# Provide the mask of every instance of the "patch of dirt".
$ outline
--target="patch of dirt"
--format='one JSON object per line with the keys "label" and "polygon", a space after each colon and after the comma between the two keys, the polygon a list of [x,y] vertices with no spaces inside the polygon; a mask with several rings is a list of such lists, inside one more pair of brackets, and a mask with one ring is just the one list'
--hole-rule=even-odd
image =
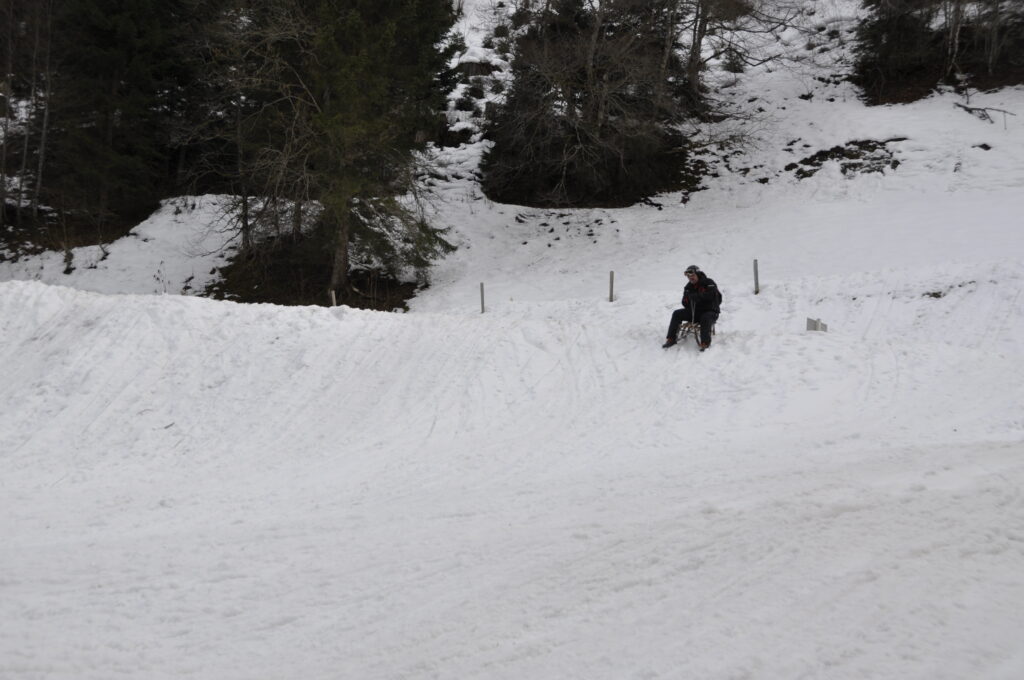
{"label": "patch of dirt", "polygon": [[929,297],[935,299],[941,299],[955,288],[962,288],[966,286],[976,284],[977,281],[971,280],[948,287],[944,290],[929,291],[922,294],[922,297]]}
{"label": "patch of dirt", "polygon": [[827,161],[838,161],[843,175],[850,175],[872,173],[883,173],[887,169],[895,170],[901,164],[887,145],[896,142],[905,141],[906,138],[894,138],[883,141],[871,140],[853,140],[842,146],[837,146],[819,151],[798,161],[785,166],[785,171],[793,171],[797,178],[802,179],[814,176]]}

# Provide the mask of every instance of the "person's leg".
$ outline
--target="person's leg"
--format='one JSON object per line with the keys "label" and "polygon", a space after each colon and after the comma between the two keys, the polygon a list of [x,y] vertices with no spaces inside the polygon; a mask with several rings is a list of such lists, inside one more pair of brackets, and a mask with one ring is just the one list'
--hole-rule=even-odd
{"label": "person's leg", "polygon": [[718,316],[718,313],[709,311],[700,315],[701,338],[701,344],[705,346],[709,346],[711,342],[711,329],[717,320]]}
{"label": "person's leg", "polygon": [[682,323],[690,319],[690,311],[684,308],[673,311],[667,335],[667,339],[674,340]]}

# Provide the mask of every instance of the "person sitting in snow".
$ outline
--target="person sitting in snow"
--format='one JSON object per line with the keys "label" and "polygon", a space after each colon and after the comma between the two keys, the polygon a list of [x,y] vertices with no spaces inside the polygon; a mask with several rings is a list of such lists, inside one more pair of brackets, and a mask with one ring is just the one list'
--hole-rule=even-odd
{"label": "person sitting in snow", "polygon": [[703,273],[697,265],[691,265],[685,271],[688,282],[685,287],[682,299],[683,308],[673,311],[664,348],[675,346],[678,331],[682,323],[693,322],[700,324],[700,343],[701,349],[709,348],[711,341],[711,329],[720,314],[721,295],[715,282]]}

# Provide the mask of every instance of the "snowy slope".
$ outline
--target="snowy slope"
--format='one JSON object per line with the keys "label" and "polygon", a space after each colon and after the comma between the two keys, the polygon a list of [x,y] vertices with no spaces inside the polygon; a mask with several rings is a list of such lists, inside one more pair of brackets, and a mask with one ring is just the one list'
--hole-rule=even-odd
{"label": "snowy slope", "polygon": [[[936,299],[917,295],[847,306],[854,333],[724,332],[711,353],[664,352],[651,342],[639,304],[548,303],[519,313],[386,315],[346,310],[246,307],[185,298],[105,297],[28,282],[2,287],[4,453],[2,677],[621,677],[647,673],[651,677],[1014,677],[1024,666],[1019,646],[1024,578],[1021,320],[988,325],[976,344],[941,336],[951,313],[965,302],[1005,314],[1021,291],[1020,271],[990,271],[1002,279]],[[767,299],[771,315],[790,315],[781,296]]]}
{"label": "snowy slope", "polygon": [[[112,251],[99,270],[41,276],[2,265],[0,288],[0,679],[585,678],[1020,678],[1024,672],[1024,297],[1024,87],[974,97],[971,102],[1023,114],[988,124],[955,107],[952,93],[904,107],[862,108],[849,91],[790,68],[750,74],[731,88],[737,101],[760,96],[767,115],[747,124],[752,145],[684,205],[676,194],[623,210],[548,211],[489,203],[471,179],[480,144],[445,153],[453,179],[439,186],[438,218],[453,227],[462,249],[441,264],[408,314],[236,304],[154,293],[151,265],[164,260],[171,293],[197,265],[187,253],[205,221],[161,212],[146,227],[159,248]],[[726,289],[724,311],[712,349],[659,348],[682,285],[681,269],[695,261]],[[896,170],[844,177],[835,161],[802,181],[784,166],[816,151],[857,139],[894,139]],[[751,260],[761,263],[762,292],[752,294]],[[808,315],[828,322],[829,333],[805,332]],[[616,270],[616,300],[607,301],[607,271]],[[487,284],[487,313],[479,314],[479,282]]]}
{"label": "snowy slope", "polygon": [[224,197],[206,196],[168,200],[151,216],[133,229],[127,236],[104,247],[92,246],[70,249],[71,261],[66,263],[63,251],[49,251],[36,256],[14,258],[0,249],[0,280],[35,280],[103,293],[174,294],[202,294],[208,284],[216,279],[216,268],[224,265],[233,250],[237,235],[225,223],[224,208],[228,203]]}

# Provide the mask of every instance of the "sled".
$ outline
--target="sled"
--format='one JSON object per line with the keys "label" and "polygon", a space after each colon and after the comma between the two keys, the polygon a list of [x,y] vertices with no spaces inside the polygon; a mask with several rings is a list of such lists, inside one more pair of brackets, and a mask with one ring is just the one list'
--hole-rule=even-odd
{"label": "sled", "polygon": [[[700,348],[700,324],[696,322],[685,322],[680,325],[676,338],[676,343],[683,343],[687,337],[692,337],[696,345]],[[716,333],[716,324],[712,324],[710,333],[713,337]]]}

